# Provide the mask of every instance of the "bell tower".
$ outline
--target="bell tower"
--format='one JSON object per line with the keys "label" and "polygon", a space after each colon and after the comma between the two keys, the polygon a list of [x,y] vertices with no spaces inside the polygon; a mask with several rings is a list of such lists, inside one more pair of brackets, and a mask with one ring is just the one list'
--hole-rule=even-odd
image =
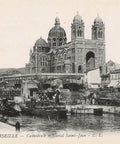
{"label": "bell tower", "polygon": [[92,26],[92,40],[105,40],[105,28],[104,24],[102,20],[98,15],[97,18],[96,17]]}
{"label": "bell tower", "polygon": [[71,40],[80,39],[80,38],[84,39],[84,23],[81,16],[80,16],[78,12],[76,13],[78,14],[74,17],[73,22],[71,26]]}

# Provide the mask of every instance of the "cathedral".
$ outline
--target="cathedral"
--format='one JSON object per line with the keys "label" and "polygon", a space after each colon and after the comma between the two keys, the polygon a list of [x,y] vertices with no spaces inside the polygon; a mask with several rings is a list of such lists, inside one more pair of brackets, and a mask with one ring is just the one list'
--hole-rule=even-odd
{"label": "cathedral", "polygon": [[71,41],[67,43],[67,36],[65,31],[60,25],[60,19],[57,17],[55,20],[54,27],[51,28],[48,34],[48,36],[47,43],[44,39],[40,38],[36,41],[33,47],[34,48],[30,50],[29,62],[26,66],[26,73],[78,73],[85,73],[91,70],[104,67],[105,61],[105,26],[101,18],[98,15],[94,20],[93,24],[91,28],[91,39],[85,39],[84,34],[85,36],[85,24],[82,18],[78,13],[73,19],[73,21],[71,25]]}

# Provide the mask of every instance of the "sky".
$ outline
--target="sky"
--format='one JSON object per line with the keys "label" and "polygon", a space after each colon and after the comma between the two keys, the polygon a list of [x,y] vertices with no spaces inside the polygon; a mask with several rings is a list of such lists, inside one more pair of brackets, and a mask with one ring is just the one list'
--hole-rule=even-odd
{"label": "sky", "polygon": [[61,25],[65,30],[67,35],[68,43],[71,39],[71,24],[75,15],[78,11],[83,20],[85,24],[85,39],[91,39],[91,27],[93,23],[98,14],[102,19],[105,25],[105,31],[106,53],[106,61],[111,60],[116,61],[114,62],[120,63],[120,20],[119,16],[120,12],[120,0],[0,0],[0,68],[17,68],[24,67],[27,62],[28,64],[29,58],[29,51],[33,48],[35,41],[41,37],[47,41],[48,34],[50,29],[54,26],[54,22],[56,17],[60,18]]}

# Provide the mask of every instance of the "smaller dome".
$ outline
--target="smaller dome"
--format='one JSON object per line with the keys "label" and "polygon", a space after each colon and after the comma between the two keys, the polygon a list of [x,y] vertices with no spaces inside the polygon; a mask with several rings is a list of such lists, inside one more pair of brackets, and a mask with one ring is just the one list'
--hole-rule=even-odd
{"label": "smaller dome", "polygon": [[41,46],[39,47],[48,47],[48,45],[46,41],[44,39],[40,38],[35,42],[35,46],[37,47]]}
{"label": "smaller dome", "polygon": [[73,22],[74,23],[82,23],[83,22],[82,18],[77,11],[77,15],[74,17]]}
{"label": "smaller dome", "polygon": [[94,23],[98,24],[102,24],[103,23],[102,19],[98,16],[97,16],[94,21]]}

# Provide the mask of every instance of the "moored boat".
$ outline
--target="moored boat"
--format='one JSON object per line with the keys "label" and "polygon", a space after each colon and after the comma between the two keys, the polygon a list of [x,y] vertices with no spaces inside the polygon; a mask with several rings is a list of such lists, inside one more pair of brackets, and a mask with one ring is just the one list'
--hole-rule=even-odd
{"label": "moored boat", "polygon": [[0,113],[4,116],[10,116],[11,117],[20,115],[21,111],[21,109],[18,104],[17,105],[14,101],[10,101],[6,99],[3,99],[1,102],[0,109]]}
{"label": "moored boat", "polygon": [[32,116],[45,117],[51,119],[63,119],[67,117],[67,111],[65,106],[56,105],[54,106],[39,106],[33,107],[21,106],[22,112],[22,114],[30,115]]}

